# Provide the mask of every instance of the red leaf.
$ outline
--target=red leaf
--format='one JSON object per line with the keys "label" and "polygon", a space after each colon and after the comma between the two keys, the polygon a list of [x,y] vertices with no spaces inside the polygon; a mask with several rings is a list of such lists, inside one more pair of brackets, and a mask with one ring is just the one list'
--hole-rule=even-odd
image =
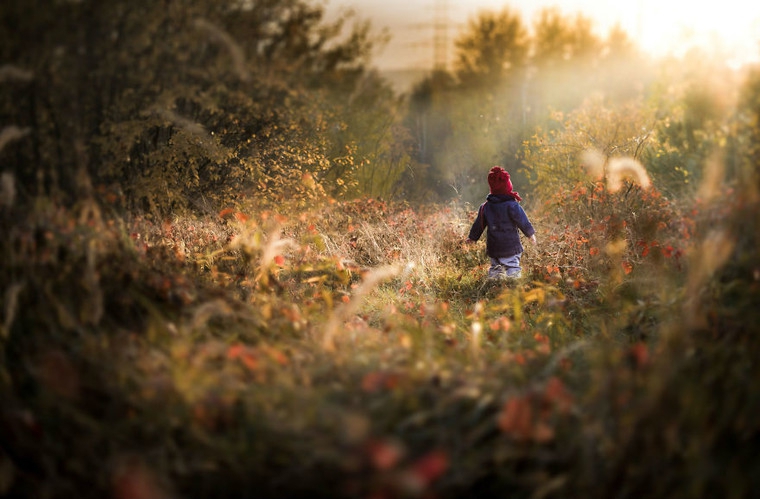
{"label": "red leaf", "polygon": [[647,345],[643,343],[638,343],[631,346],[629,352],[638,367],[642,367],[646,366],[649,362],[649,351]]}
{"label": "red leaf", "polygon": [[631,273],[633,269],[633,265],[629,262],[625,261],[624,260],[621,264],[623,268],[625,274],[627,275]]}
{"label": "red leaf", "polygon": [[125,458],[123,463],[119,463],[111,478],[113,495],[117,499],[151,499],[159,497],[169,497],[168,491],[161,486],[159,479],[148,466],[137,458]]}
{"label": "red leaf", "polygon": [[387,440],[371,440],[366,445],[365,450],[370,463],[375,469],[383,471],[392,469],[400,461],[404,454],[404,450],[398,442]]}
{"label": "red leaf", "polygon": [[531,439],[532,431],[533,410],[530,401],[527,397],[513,397],[506,402],[498,418],[498,425],[501,430],[516,439],[522,441]]}
{"label": "red leaf", "polygon": [[242,354],[241,359],[244,364],[249,370],[254,371],[258,370],[259,366],[259,363],[257,359],[253,354],[247,352]]}
{"label": "red leaf", "polygon": [[365,375],[362,380],[361,386],[363,391],[370,393],[378,391],[381,387],[383,383],[384,377],[383,373],[377,372],[370,372]]}
{"label": "red leaf", "polygon": [[448,455],[444,452],[440,450],[434,450],[416,460],[412,465],[411,470],[414,475],[425,485],[430,484],[444,474],[449,465]]}
{"label": "red leaf", "polygon": [[556,407],[560,412],[565,413],[571,409],[573,402],[573,397],[567,390],[561,379],[555,376],[548,380],[544,391],[544,399],[548,402]]}
{"label": "red leaf", "polygon": [[245,350],[244,346],[238,343],[230,346],[227,352],[227,356],[229,359],[233,359],[237,358],[241,356]]}

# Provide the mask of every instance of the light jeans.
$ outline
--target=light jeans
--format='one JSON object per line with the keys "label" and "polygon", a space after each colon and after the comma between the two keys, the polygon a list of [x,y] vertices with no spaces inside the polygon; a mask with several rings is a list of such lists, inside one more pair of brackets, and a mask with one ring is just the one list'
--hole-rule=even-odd
{"label": "light jeans", "polygon": [[522,253],[519,253],[510,257],[490,258],[491,266],[488,273],[488,277],[495,279],[507,277],[510,278],[517,278],[521,276],[521,271],[520,262]]}

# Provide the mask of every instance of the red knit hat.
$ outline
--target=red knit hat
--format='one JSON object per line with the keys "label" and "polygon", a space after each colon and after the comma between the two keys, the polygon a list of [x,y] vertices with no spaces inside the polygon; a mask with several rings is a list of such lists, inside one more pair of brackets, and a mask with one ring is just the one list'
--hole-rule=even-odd
{"label": "red knit hat", "polygon": [[517,192],[513,191],[513,187],[511,181],[509,173],[499,166],[494,166],[490,171],[488,175],[488,181],[491,194],[504,195],[509,195],[514,197],[517,201],[521,201],[522,199]]}

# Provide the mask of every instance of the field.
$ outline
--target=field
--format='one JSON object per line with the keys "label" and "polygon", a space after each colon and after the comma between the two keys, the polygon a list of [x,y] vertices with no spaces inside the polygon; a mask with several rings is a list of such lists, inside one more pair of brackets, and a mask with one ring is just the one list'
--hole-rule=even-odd
{"label": "field", "polygon": [[[322,0],[2,0],[0,12],[0,497],[24,499],[186,499],[227,498],[458,499],[504,497],[519,499],[727,499],[753,497],[760,488],[760,66],[742,65],[716,42],[714,54],[695,47],[662,59],[650,57],[619,26],[601,34],[586,15],[547,8],[530,20],[509,7],[477,14],[452,37],[451,64],[415,67],[417,83],[376,70],[373,59],[391,35],[350,10],[328,17]],[[537,246],[523,239],[522,276],[517,280],[489,281],[485,241],[464,242],[489,188],[487,174],[494,164],[507,170],[537,234]]]}
{"label": "field", "polygon": [[590,181],[543,204],[525,204],[538,232],[538,246],[526,245],[520,281],[487,282],[484,246],[463,244],[476,209],[459,204],[419,207],[373,199],[323,202],[306,211],[288,207],[269,212],[245,202],[208,215],[160,220],[115,214],[108,205],[85,199],[68,209],[44,197],[30,207],[2,206],[4,302],[0,340],[1,431],[0,494],[10,497],[113,497],[124,499],[167,497],[748,497],[759,484],[758,309],[757,198],[750,188],[724,199],[675,205],[652,188],[629,183],[620,192]]}

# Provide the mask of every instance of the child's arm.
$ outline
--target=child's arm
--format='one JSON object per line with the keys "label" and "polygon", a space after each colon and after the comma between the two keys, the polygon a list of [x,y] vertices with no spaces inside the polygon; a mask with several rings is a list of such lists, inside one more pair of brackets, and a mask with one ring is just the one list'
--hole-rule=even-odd
{"label": "child's arm", "polygon": [[478,214],[475,221],[474,221],[468,236],[468,241],[474,242],[478,240],[481,236],[485,229],[486,225],[483,212],[484,212],[483,206],[482,204],[478,211]]}
{"label": "child's arm", "polygon": [[530,238],[534,245],[536,244],[535,237],[535,230],[522,207],[516,203],[510,211],[510,215],[514,223],[527,238]]}

